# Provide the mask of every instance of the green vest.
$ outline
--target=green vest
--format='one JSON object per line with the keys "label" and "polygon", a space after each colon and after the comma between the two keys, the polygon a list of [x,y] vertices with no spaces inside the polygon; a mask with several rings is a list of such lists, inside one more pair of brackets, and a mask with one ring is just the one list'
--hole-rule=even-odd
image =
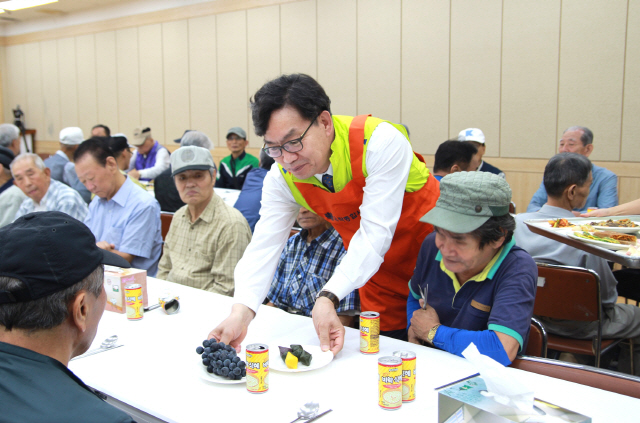
{"label": "green vest", "polygon": [[[331,145],[332,153],[330,159],[333,171],[333,180],[335,191],[340,192],[352,178],[349,142],[349,128],[353,117],[332,115],[335,132],[335,138]],[[414,154],[413,160],[410,168],[409,175],[405,188],[405,192],[415,192],[423,187],[429,176],[429,171],[424,163]],[[298,204],[313,212],[294,183],[299,182],[312,184],[327,190],[321,182],[314,176],[303,180],[284,170],[281,165],[277,165]],[[375,128],[382,122],[387,122],[399,130],[410,143],[405,127],[374,117],[370,117],[366,120],[364,134],[364,146],[362,164],[362,169],[364,176],[368,176],[366,168],[366,157],[368,141]]]}

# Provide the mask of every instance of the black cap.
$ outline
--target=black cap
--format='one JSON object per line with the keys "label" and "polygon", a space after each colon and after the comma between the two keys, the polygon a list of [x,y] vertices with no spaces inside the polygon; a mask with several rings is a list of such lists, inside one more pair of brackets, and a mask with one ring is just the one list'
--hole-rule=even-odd
{"label": "black cap", "polygon": [[25,302],[35,300],[65,289],[81,281],[94,271],[100,264],[104,264],[128,268],[129,264],[124,258],[97,247],[95,237],[85,224],[61,212],[50,211],[30,213],[19,218],[15,222],[0,229],[0,276],[5,276],[21,280],[26,286],[22,289],[9,292],[0,290],[0,304]]}
{"label": "black cap", "polygon": [[2,164],[3,165],[5,169],[9,169],[11,163],[15,157],[13,151],[5,147],[0,147],[0,164]]}
{"label": "black cap", "polygon": [[194,131],[189,129],[190,130],[185,130],[183,134],[180,138],[176,139],[174,139],[174,142],[178,144],[180,144],[184,135],[188,133],[189,132]]}

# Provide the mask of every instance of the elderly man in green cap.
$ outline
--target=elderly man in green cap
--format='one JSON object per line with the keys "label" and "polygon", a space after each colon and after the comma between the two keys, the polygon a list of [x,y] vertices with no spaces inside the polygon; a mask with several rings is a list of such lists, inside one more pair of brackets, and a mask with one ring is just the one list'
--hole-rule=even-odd
{"label": "elderly man in green cap", "polygon": [[411,342],[418,343],[424,342],[457,355],[473,342],[480,352],[505,365],[509,364],[527,343],[536,290],[537,267],[531,256],[524,250],[516,246],[513,236],[516,224],[508,209],[511,198],[511,189],[503,178],[487,172],[458,172],[444,177],[440,184],[440,196],[435,207],[420,220],[434,225],[435,231],[424,239],[413,276],[409,283],[410,291],[407,308],[409,327],[408,335]]}

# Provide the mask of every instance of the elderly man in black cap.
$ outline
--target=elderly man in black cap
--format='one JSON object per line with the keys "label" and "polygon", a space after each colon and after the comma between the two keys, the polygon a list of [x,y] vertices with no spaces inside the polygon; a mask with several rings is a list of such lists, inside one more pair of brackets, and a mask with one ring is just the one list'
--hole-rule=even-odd
{"label": "elderly man in black cap", "polygon": [[508,211],[512,190],[503,178],[489,172],[458,172],[445,176],[440,183],[440,196],[435,207],[420,220],[434,225],[435,232],[427,236],[422,245],[411,282],[407,310],[409,321],[409,340],[416,343],[423,342],[458,355],[473,341],[480,352],[507,366],[525,346],[528,337],[536,290],[537,270],[535,262],[527,252],[516,246],[513,237],[515,221]]}
{"label": "elderly man in black cap", "polygon": [[106,302],[106,294],[103,286],[104,264],[128,267],[128,263],[118,256],[97,247],[91,231],[82,223],[61,212],[41,212],[26,215],[0,230],[0,398],[1,420],[15,422],[132,422],[128,415],[106,403],[66,367],[70,359],[85,352],[93,342]]}

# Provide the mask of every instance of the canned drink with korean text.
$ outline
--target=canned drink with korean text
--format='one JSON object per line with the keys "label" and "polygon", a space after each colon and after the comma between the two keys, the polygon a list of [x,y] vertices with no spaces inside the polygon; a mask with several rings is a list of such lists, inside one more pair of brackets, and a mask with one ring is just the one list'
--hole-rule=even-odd
{"label": "canned drink with korean text", "polygon": [[402,405],[402,361],[401,357],[388,356],[382,357],[378,360],[378,377],[379,399],[379,406],[386,410],[398,410]]}
{"label": "canned drink with korean text", "polygon": [[402,351],[394,351],[393,356],[402,358],[402,402],[410,402],[415,400],[416,396],[415,392],[416,376],[416,354],[411,351],[404,350]]}
{"label": "canned drink with korean text", "polygon": [[268,391],[269,387],[269,350],[267,345],[263,344],[251,344],[246,346],[246,376],[247,390],[252,393],[262,393]]}
{"label": "canned drink with korean text", "polygon": [[141,320],[144,314],[143,299],[143,292],[141,284],[132,284],[125,286],[125,292],[126,312],[128,320]]}
{"label": "canned drink with korean text", "polygon": [[380,314],[376,312],[369,311],[360,313],[360,351],[364,354],[377,354],[379,350],[380,322]]}

